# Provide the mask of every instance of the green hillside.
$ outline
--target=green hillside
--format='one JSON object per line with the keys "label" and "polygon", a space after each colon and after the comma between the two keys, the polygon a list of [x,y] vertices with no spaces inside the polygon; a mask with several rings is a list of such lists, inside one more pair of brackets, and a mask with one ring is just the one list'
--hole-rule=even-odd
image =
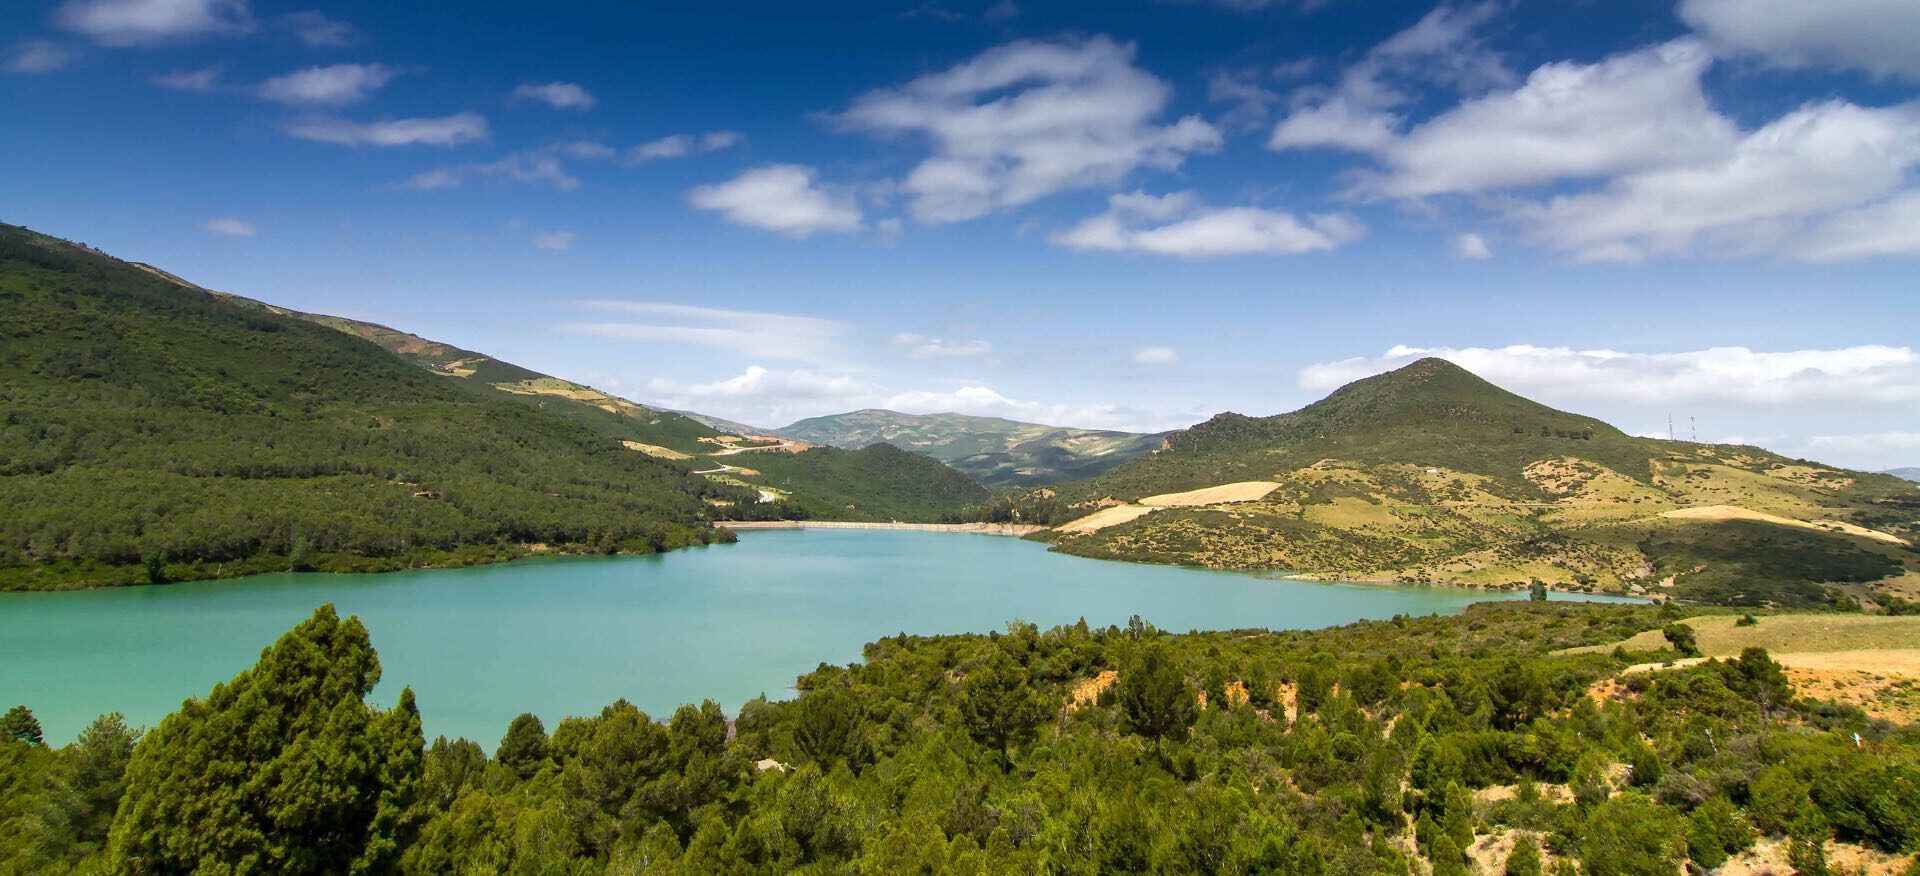
{"label": "green hillside", "polygon": [[436,377],[364,341],[306,321],[213,297],[94,251],[12,226],[0,226],[0,505],[0,587],[38,589],[213,577],[292,568],[367,570],[500,559],[533,549],[657,551],[710,540],[708,500],[747,501],[752,493],[691,475],[686,469],[621,447],[593,430],[512,401],[489,389]]}
{"label": "green hillside", "polygon": [[940,460],[990,487],[1030,487],[1095,476],[1158,448],[1163,436],[1057,427],[954,413],[914,415],[885,410],[870,409],[803,420],[767,433],[790,439],[852,449],[883,443]]}
{"label": "green hillside", "polygon": [[1514,587],[1536,578],[1563,587],[1721,602],[1810,605],[1912,595],[1920,588],[1920,488],[1891,476],[1839,470],[1755,448],[1637,439],[1593,418],[1556,410],[1507,392],[1444,360],[1429,359],[1351,384],[1296,412],[1261,418],[1224,414],[1167,438],[1166,448],[1089,480],[1025,493],[978,512],[990,518],[1065,524],[1047,535],[1063,551],[1087,556],[1224,567],[1271,568],[1317,577],[1403,583],[1441,582]]}

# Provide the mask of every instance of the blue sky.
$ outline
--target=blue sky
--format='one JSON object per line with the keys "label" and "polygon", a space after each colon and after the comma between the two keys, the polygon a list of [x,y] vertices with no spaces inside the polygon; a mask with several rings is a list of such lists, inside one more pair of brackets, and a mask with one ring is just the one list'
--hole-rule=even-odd
{"label": "blue sky", "polygon": [[735,4],[721,12],[675,4],[271,3],[242,0],[24,0],[0,10],[0,218],[156,264],[202,284],[297,308],[374,320],[651,402],[767,425],[860,407],[983,413],[1068,425],[1138,429],[1178,428],[1225,409],[1264,415],[1298,407],[1345,381],[1429,354],[1444,355],[1528,396],[1649,434],[1677,428],[1865,468],[1920,464],[1920,52],[1920,5],[1907,0],[1384,4],[1288,0]]}

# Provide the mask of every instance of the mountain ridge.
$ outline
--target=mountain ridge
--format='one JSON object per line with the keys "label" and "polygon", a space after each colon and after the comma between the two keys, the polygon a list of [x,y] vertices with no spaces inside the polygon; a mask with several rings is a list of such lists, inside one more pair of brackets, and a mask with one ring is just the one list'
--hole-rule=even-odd
{"label": "mountain ridge", "polygon": [[1053,426],[1003,418],[955,413],[909,414],[875,407],[842,413],[803,419],[783,427],[767,430],[765,434],[812,443],[849,448],[885,443],[942,461],[992,488],[1030,487],[1095,476],[1160,446],[1162,435]]}

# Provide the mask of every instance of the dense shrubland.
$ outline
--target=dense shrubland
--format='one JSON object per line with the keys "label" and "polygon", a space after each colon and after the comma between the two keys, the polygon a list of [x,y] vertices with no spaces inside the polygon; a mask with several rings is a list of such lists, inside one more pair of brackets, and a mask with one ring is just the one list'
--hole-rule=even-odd
{"label": "dense shrubland", "polygon": [[680,707],[663,723],[623,701],[548,728],[530,714],[515,720],[493,752],[467,740],[423,742],[410,693],[389,711],[362,704],[379,671],[363,627],[324,608],[264,654],[259,665],[136,738],[114,715],[58,750],[32,741],[24,709],[8,715],[0,751],[0,870],[106,872],[327,872],[492,873],[929,872],[1464,873],[1473,865],[1510,873],[1675,874],[1685,862],[1708,869],[1761,843],[1783,851],[1800,872],[1824,872],[1834,840],[1886,860],[1920,851],[1920,731],[1873,720],[1852,708],[1800,699],[1765,651],[1670,671],[1615,677],[1627,663],[1674,653],[1553,655],[1559,647],[1610,642],[1672,621],[1655,608],[1532,602],[1478,605],[1461,616],[1372,621],[1320,632],[1165,633],[1137,620],[1126,628],[1010,626],[993,636],[894,637],[868,645],[863,663],[806,674],[794,701],[746,703],[732,728],[714,703]]}

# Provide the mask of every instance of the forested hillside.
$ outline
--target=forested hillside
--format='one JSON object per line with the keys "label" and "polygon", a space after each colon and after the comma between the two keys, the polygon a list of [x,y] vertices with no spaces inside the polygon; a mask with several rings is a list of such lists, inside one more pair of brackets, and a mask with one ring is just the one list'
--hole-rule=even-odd
{"label": "forested hillside", "polygon": [[[1651,876],[1705,871],[1912,874],[1920,847],[1920,729],[1881,716],[1911,705],[1912,681],[1889,685],[1865,707],[1823,699],[1761,648],[1692,666],[1660,668],[1699,647],[1678,612],[1641,606],[1522,602],[1478,604],[1463,615],[1366,622],[1324,631],[1165,634],[1136,618],[1127,628],[1009,626],[1005,634],[888,638],[866,646],[864,662],[806,674],[793,701],[746,703],[733,726],[715,703],[682,706],[664,724],[624,701],[553,726],[523,714],[493,743],[423,738],[411,691],[386,711],[361,701],[381,672],[364,627],[324,607],[262,655],[259,665],[142,733],[107,714],[72,744],[51,748],[24,706],[0,721],[0,871],[8,872],[565,873],[1237,873]],[[1643,651],[1568,653],[1561,649],[1627,640],[1641,630],[1665,630]],[[1763,630],[1784,616],[1739,619]]]}
{"label": "forested hillside", "polygon": [[883,443],[942,461],[991,488],[1028,487],[1092,477],[1160,447],[1162,435],[1068,428],[951,413],[915,415],[886,410],[870,409],[802,420],[768,433],[784,438],[851,449]]}
{"label": "forested hillside", "polygon": [[624,448],[598,429],[504,398],[495,390],[440,378],[358,338],[304,320],[227,301],[94,251],[11,226],[0,227],[0,506],[0,587],[15,589],[138,583],[294,569],[365,570],[501,559],[538,544],[558,549],[652,551],[710,540],[709,501],[752,502],[755,492],[693,476],[688,468]]}
{"label": "forested hillside", "polygon": [[1167,448],[1095,478],[1026,492],[974,511],[974,516],[1065,525],[1049,535],[1066,552],[1105,558],[1293,571],[1311,576],[1395,582],[1522,586],[1536,579],[1565,588],[1647,593],[1701,601],[1749,604],[1839,605],[1920,595],[1920,486],[1886,475],[1841,470],[1755,448],[1633,438],[1596,419],[1555,410],[1501,389],[1444,360],[1429,359],[1351,384],[1296,412],[1261,419],[1227,413],[1167,437]]}

